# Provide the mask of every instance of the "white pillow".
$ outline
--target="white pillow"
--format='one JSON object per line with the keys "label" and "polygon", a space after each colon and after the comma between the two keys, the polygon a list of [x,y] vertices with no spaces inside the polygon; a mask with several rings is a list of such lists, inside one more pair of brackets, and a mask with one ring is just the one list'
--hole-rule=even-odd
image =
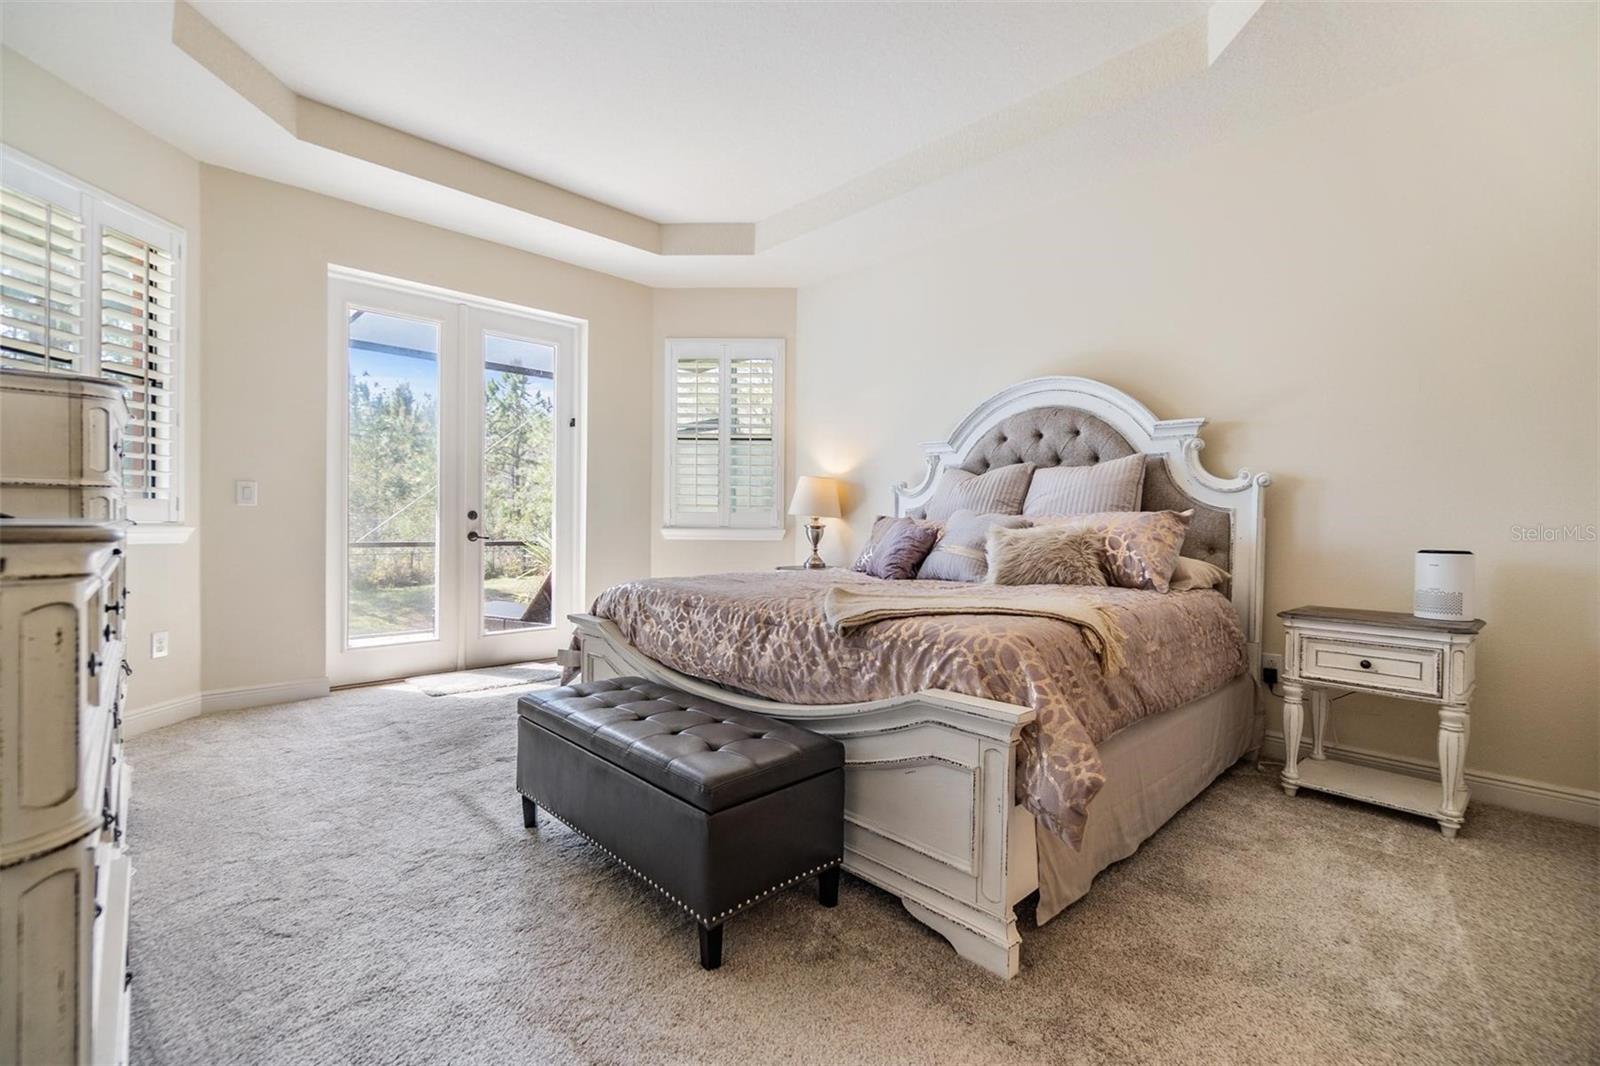
{"label": "white pillow", "polygon": [[1182,591],[1217,588],[1230,578],[1229,573],[1221,568],[1207,562],[1180,556],[1178,560],[1169,584],[1169,591]]}

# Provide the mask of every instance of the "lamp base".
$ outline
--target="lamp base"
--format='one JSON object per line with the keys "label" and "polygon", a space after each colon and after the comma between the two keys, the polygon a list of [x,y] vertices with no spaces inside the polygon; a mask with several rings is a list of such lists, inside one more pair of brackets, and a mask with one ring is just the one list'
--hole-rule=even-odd
{"label": "lamp base", "polygon": [[810,557],[804,563],[805,569],[823,569],[828,566],[819,554],[818,549],[825,528],[820,521],[815,519],[804,527],[812,550]]}

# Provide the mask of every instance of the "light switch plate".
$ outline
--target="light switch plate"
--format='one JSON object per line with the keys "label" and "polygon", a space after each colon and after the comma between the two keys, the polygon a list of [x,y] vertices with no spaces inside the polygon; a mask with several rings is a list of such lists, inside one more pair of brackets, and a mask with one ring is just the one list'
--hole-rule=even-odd
{"label": "light switch plate", "polygon": [[1280,675],[1282,671],[1282,655],[1277,653],[1263,653],[1261,657],[1261,664],[1264,669],[1271,669],[1279,671]]}
{"label": "light switch plate", "polygon": [[169,653],[169,633],[165,631],[157,631],[152,633],[151,640],[151,659],[165,658]]}
{"label": "light switch plate", "polygon": [[254,481],[240,480],[236,482],[235,501],[237,506],[256,506],[258,502],[258,483]]}

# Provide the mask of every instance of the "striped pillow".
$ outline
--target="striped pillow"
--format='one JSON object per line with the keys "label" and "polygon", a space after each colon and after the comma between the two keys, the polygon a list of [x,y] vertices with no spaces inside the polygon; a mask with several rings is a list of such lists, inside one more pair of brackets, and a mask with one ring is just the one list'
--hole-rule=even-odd
{"label": "striped pillow", "polygon": [[987,538],[992,529],[1027,527],[1028,519],[1014,515],[975,514],[962,509],[951,516],[942,534],[918,572],[917,579],[974,582],[983,580],[988,568],[986,549]]}
{"label": "striped pillow", "polygon": [[930,521],[945,522],[958,510],[967,510],[979,514],[1020,514],[1034,468],[1032,463],[1017,463],[994,468],[981,475],[958,469],[946,469],[941,475],[938,485],[925,507],[925,518]]}
{"label": "striped pillow", "polygon": [[1034,474],[1020,513],[1028,517],[1047,517],[1097,513],[1139,511],[1146,456],[1137,454],[1086,466],[1062,466],[1039,469]]}

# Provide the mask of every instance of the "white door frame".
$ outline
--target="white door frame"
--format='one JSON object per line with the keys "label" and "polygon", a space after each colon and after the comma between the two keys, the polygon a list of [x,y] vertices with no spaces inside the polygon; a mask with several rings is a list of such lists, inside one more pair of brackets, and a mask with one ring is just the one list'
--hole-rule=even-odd
{"label": "white door frame", "polygon": [[[328,284],[327,550],[325,560],[327,670],[333,685],[355,684],[549,655],[571,639],[570,613],[584,602],[584,431],[587,324],[584,320],[338,266],[330,266]],[[353,648],[346,643],[347,581],[348,312],[351,304],[391,314],[440,322],[440,429],[437,626],[435,636]],[[482,376],[481,329],[557,344],[557,485],[552,626],[484,636],[479,610],[481,550],[467,540],[470,495],[481,494]]]}

